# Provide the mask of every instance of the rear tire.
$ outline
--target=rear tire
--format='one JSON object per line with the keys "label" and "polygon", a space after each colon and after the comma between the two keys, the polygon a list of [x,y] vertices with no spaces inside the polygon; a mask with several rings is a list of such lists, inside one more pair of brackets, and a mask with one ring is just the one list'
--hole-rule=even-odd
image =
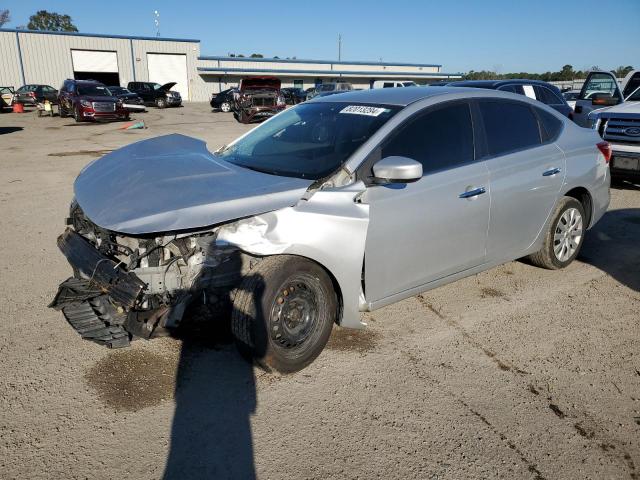
{"label": "rear tire", "polygon": [[529,260],[535,265],[547,269],[560,269],[569,265],[578,255],[582,246],[587,225],[585,223],[586,216],[583,205],[573,197],[563,197],[559,202],[554,212],[548,229],[545,235],[543,247],[537,252],[529,256]]}
{"label": "rear tire", "polygon": [[285,255],[264,258],[243,280],[233,299],[232,332],[239,350],[244,357],[255,362],[267,370],[273,369],[283,373],[296,372],[308,366],[322,351],[328,340],[338,312],[338,300],[330,277],[318,264],[301,257]]}

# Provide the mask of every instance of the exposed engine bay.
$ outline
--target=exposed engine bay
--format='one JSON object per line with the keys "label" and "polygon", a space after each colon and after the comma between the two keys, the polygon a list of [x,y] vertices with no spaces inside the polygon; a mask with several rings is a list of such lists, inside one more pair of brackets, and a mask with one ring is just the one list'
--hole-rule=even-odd
{"label": "exposed engine bay", "polygon": [[197,301],[204,303],[211,309],[223,309],[229,305],[230,292],[259,260],[224,242],[216,243],[217,229],[201,232],[154,236],[126,236],[99,227],[89,220],[74,201],[67,223],[69,227],[58,239],[58,245],[73,268],[74,276],[62,283],[51,307],[61,310],[70,324],[86,339],[114,348],[127,346],[133,337],[152,338],[165,335],[180,324],[187,305]]}

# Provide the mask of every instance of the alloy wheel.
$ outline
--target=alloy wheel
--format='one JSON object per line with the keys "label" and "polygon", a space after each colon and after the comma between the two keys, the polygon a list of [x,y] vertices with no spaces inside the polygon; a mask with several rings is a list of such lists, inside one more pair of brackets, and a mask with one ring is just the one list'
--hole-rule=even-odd
{"label": "alloy wheel", "polygon": [[555,256],[559,261],[564,262],[571,258],[575,253],[579,247],[583,236],[583,221],[582,216],[579,210],[575,208],[569,208],[562,214],[555,227],[553,248]]}

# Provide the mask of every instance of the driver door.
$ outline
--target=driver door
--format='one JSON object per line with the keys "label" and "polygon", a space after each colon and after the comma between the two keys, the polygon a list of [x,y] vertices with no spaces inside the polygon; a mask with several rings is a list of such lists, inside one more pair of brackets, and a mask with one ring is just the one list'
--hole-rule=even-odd
{"label": "driver door", "polygon": [[399,155],[421,162],[423,166],[423,177],[415,183],[378,185],[369,186],[362,201],[369,204],[369,222],[365,250],[365,296],[368,302],[375,302],[410,290],[430,282],[484,263],[490,210],[489,174],[484,162],[475,162],[474,136],[469,102],[463,101],[448,103],[419,113],[380,147],[380,158]]}
{"label": "driver door", "polygon": [[[623,99],[618,82],[614,75],[609,72],[603,72],[599,71],[589,73],[583,85],[579,96],[574,107],[573,120],[579,125],[583,127],[590,127],[588,116],[592,111],[606,107],[616,103],[621,103]],[[613,103],[609,104],[598,104],[598,98],[610,98]]]}

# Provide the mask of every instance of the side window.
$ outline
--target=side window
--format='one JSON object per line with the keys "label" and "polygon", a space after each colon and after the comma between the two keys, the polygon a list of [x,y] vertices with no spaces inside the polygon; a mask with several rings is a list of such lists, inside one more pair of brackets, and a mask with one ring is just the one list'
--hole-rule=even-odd
{"label": "side window", "polygon": [[625,98],[632,94],[639,86],[640,88],[640,72],[637,72],[630,78],[626,85],[624,89],[623,95]]}
{"label": "side window", "polygon": [[383,84],[383,88],[392,88],[394,87],[394,83],[392,82],[386,82]]}
{"label": "side window", "polygon": [[555,116],[544,110],[539,108],[535,108],[535,111],[538,117],[540,124],[540,131],[543,143],[554,141],[559,135],[563,127],[563,122]]}
{"label": "side window", "polygon": [[590,99],[593,95],[598,94],[608,95],[614,97],[619,98],[619,92],[617,82],[613,77],[613,76],[607,73],[593,73],[589,75],[588,79],[583,86],[580,93],[579,100]]}
{"label": "side window", "polygon": [[537,120],[528,104],[505,101],[493,100],[480,102],[480,110],[486,135],[487,145],[489,155],[496,156],[510,152],[539,145],[541,141],[540,132]]}
{"label": "side window", "polygon": [[536,94],[536,98],[543,103],[547,105],[560,105],[564,103],[556,94],[549,89],[543,86],[535,85],[534,88]]}
{"label": "side window", "polygon": [[516,89],[514,85],[506,85],[498,87],[500,88],[497,89],[501,91],[506,91],[512,93],[519,93],[521,92],[516,92]]}
{"label": "side window", "polygon": [[428,112],[412,120],[382,147],[382,157],[393,156],[403,156],[411,158],[422,163],[424,174],[455,167],[474,161],[474,149],[473,132],[470,109],[468,103],[459,103]]}

